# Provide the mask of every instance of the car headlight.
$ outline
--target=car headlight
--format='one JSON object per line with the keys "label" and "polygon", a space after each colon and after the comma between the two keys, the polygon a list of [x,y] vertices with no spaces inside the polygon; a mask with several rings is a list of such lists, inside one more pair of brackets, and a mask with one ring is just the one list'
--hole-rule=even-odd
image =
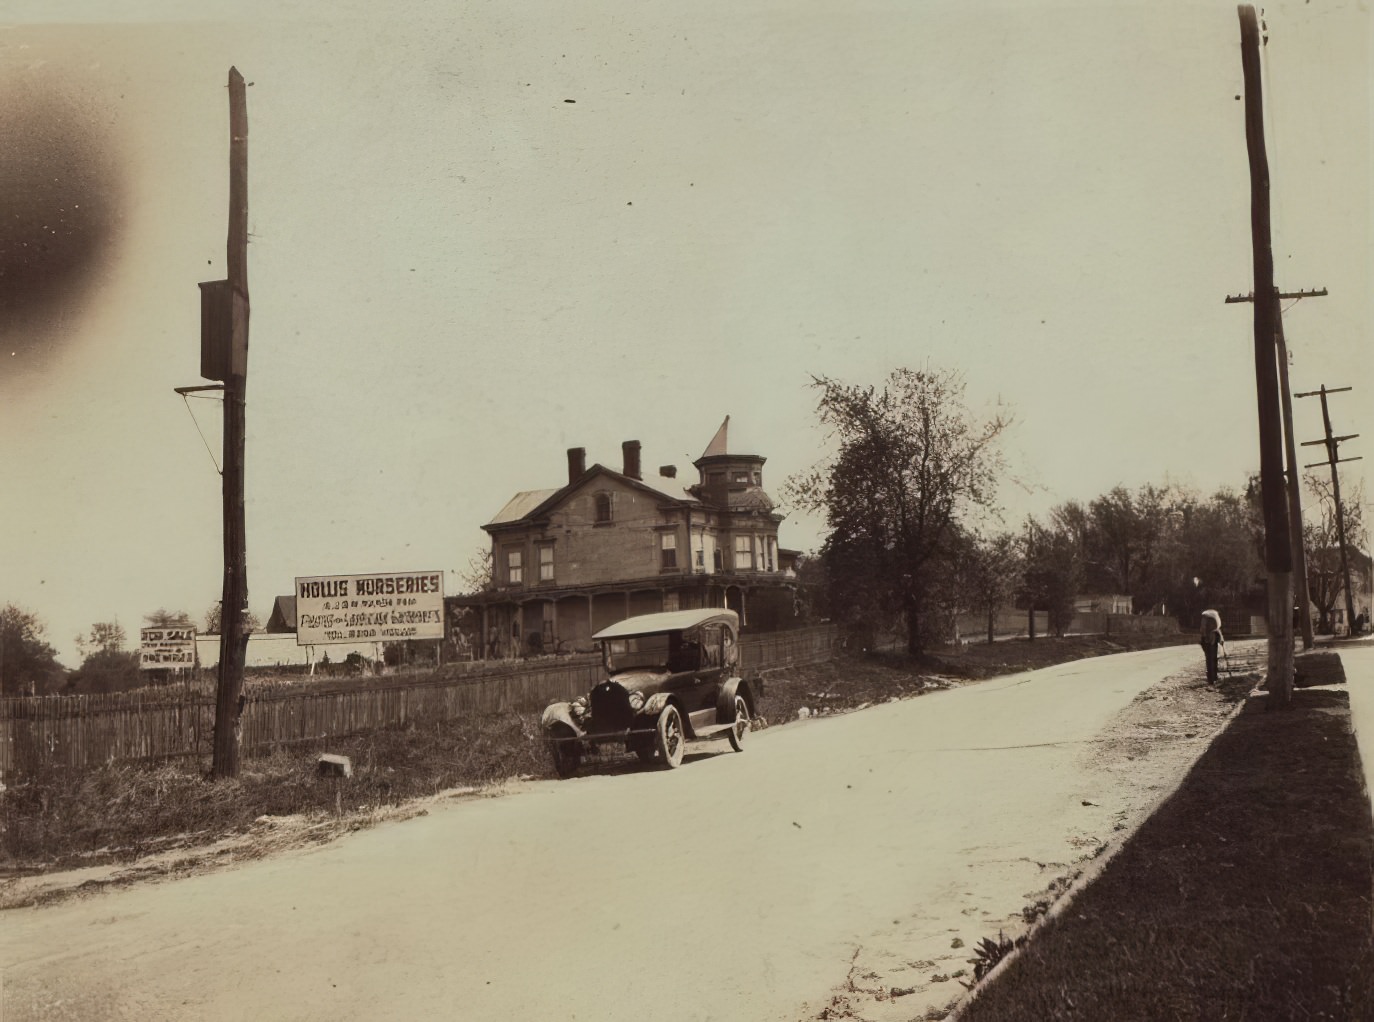
{"label": "car headlight", "polygon": [[629,695],[629,704],[632,709],[637,712],[642,709],[645,703],[645,698],[642,692],[636,691],[632,691]]}

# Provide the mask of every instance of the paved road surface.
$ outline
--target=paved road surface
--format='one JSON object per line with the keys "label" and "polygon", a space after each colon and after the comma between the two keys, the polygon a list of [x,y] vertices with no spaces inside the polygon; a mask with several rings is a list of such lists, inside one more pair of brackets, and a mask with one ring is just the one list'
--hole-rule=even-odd
{"label": "paved road surface", "polygon": [[[847,982],[900,985],[959,967],[969,950],[949,949],[955,937],[970,945],[1019,912],[1027,893],[1099,835],[1109,836],[1115,810],[1150,800],[1148,773],[1093,771],[1087,753],[1112,716],[1153,683],[1198,659],[1194,650],[1173,648],[1088,660],[753,735],[742,755],[720,743],[674,772],[650,771],[531,784],[507,797],[450,803],[422,818],[362,832],[330,845],[203,875],[0,916],[3,1019],[258,1019],[671,1020],[793,1020],[810,1016]],[[907,1019],[921,1009],[912,996],[899,1002]],[[927,998],[959,993],[952,980]]]}

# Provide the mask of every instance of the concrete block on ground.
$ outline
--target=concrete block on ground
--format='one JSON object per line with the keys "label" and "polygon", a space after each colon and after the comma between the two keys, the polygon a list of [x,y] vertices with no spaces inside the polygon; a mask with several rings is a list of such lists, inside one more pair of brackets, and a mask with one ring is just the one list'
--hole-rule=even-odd
{"label": "concrete block on ground", "polygon": [[352,773],[351,759],[346,756],[330,754],[322,754],[319,758],[317,764],[317,772],[319,776],[351,777]]}
{"label": "concrete block on ground", "polygon": [[1313,651],[1297,654],[1294,659],[1295,679],[1295,687],[1303,688],[1321,685],[1342,684],[1347,680],[1339,654],[1331,651]]}

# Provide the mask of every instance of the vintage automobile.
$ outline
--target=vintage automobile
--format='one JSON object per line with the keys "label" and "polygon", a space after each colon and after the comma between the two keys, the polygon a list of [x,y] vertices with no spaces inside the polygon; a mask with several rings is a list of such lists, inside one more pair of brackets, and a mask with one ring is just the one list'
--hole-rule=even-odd
{"label": "vintage automobile", "polygon": [[750,683],[738,676],[738,615],[721,607],[634,616],[603,629],[591,638],[600,642],[607,677],[585,696],[548,706],[541,719],[557,773],[564,778],[576,772],[587,749],[604,744],[619,744],[647,763],[657,760],[672,769],[681,765],[686,742],[725,736],[736,751],[741,751],[755,711],[755,695]]}

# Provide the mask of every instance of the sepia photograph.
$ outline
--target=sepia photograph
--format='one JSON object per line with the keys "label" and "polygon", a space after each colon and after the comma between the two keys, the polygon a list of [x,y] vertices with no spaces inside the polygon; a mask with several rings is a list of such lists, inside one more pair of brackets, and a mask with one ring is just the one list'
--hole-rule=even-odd
{"label": "sepia photograph", "polygon": [[614,1022],[981,1022],[1374,1019],[1374,564],[1364,455],[1374,428],[1374,13],[1360,0],[1247,3],[1027,0],[702,0],[698,3],[246,0],[10,0],[0,18],[0,1022],[437,1019]]}

